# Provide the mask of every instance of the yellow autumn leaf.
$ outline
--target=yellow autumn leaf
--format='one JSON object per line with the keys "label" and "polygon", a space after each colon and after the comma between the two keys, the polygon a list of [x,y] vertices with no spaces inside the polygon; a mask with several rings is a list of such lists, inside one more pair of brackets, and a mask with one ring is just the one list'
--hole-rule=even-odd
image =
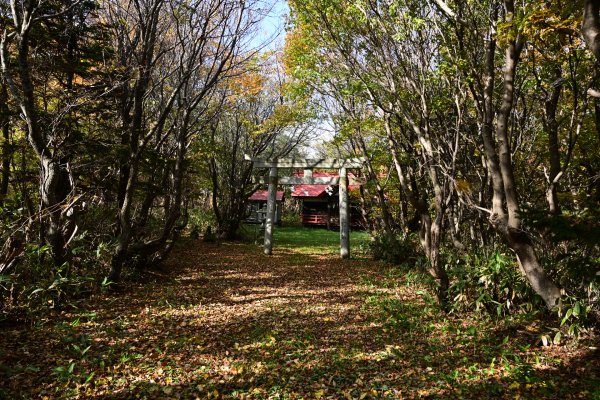
{"label": "yellow autumn leaf", "polygon": [[520,387],[520,383],[516,382],[513,382],[509,387],[509,389],[513,390],[521,388]]}

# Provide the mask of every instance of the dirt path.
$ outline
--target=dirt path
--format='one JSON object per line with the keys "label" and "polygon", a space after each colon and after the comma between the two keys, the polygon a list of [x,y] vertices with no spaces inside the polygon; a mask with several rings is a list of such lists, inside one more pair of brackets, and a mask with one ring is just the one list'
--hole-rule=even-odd
{"label": "dirt path", "polygon": [[475,398],[600,398],[600,378],[597,352],[585,346],[573,350],[565,347],[542,348],[535,346],[535,327],[515,320],[498,325],[442,316],[425,288],[413,276],[384,265],[366,261],[341,261],[334,257],[281,252],[272,257],[264,257],[256,246],[233,243],[210,245],[198,243],[178,251],[166,267],[168,274],[150,274],[146,283],[129,284],[122,293],[103,294],[91,299],[78,311],[63,312],[32,327],[10,327],[0,330],[0,397],[13,398],[250,398],[254,399]]}

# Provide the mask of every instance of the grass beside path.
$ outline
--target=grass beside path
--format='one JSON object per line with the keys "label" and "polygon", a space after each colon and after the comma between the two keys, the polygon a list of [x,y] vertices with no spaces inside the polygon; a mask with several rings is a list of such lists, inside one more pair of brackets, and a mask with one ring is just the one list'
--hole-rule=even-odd
{"label": "grass beside path", "polygon": [[599,354],[586,343],[576,347],[539,347],[537,338],[542,327],[536,322],[515,317],[499,322],[476,320],[468,316],[442,315],[418,274],[364,259],[342,261],[335,254],[325,255],[318,250],[324,239],[317,230],[310,232],[312,254],[294,235],[284,235],[285,229],[279,231],[280,247],[272,257],[263,256],[259,245],[236,243],[206,244],[197,241],[177,250],[162,273],[148,273],[144,283],[128,283],[122,292],[97,295],[76,309],[55,312],[31,326],[7,326],[0,328],[0,398],[165,399],[380,399],[513,398],[550,399],[600,398]]}
{"label": "grass beside path", "polygon": [[[338,229],[330,230],[319,227],[289,226],[275,226],[273,233],[273,251],[276,252],[282,250],[299,254],[312,254],[331,255],[340,253],[340,233]],[[360,258],[365,256],[368,252],[370,239],[368,232],[351,230],[350,233],[350,252],[352,258]],[[259,225],[245,225],[243,229],[245,239],[254,242],[260,246],[263,242],[263,231],[261,231]]]}
{"label": "grass beside path", "polygon": [[[339,230],[329,230],[321,228],[284,226],[285,227],[276,227],[274,231],[274,249],[281,248],[303,254],[339,254],[340,250],[340,237]],[[368,249],[369,235],[366,231],[350,231],[350,240],[351,252],[354,255],[364,255]]]}

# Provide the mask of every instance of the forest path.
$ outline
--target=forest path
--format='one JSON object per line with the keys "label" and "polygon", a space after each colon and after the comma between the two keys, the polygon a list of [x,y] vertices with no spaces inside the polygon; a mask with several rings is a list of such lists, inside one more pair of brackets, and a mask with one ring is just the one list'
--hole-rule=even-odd
{"label": "forest path", "polygon": [[586,348],[536,347],[536,327],[512,319],[496,324],[440,314],[433,299],[416,274],[368,260],[340,260],[336,256],[301,253],[289,248],[276,250],[275,255],[267,258],[256,245],[236,243],[207,244],[192,241],[177,250],[162,272],[145,275],[145,282],[126,285],[121,293],[106,293],[87,300],[80,310],[59,313],[38,326],[2,328],[0,343],[0,398],[242,398],[262,399],[467,398],[593,398],[599,395],[598,353]]}

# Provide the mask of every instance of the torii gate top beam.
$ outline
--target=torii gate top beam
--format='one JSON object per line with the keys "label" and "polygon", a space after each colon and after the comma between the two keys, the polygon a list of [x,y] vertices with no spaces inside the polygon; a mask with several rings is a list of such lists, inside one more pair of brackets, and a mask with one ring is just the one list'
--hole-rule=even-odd
{"label": "torii gate top beam", "polygon": [[361,168],[366,161],[364,157],[359,158],[339,159],[312,159],[290,158],[285,158],[268,161],[261,159],[253,158],[245,154],[245,160],[253,162],[254,167],[263,168],[270,168],[274,167],[281,168],[294,168],[317,169]]}
{"label": "torii gate top beam", "polygon": [[[304,184],[311,185],[328,185],[330,186],[339,185],[340,181],[340,177],[307,177],[294,176],[290,177],[282,177],[278,178],[278,184],[283,185],[300,185]],[[353,178],[348,178],[348,184],[353,186],[358,185],[363,185],[367,183],[365,178]],[[268,177],[262,177],[259,179],[259,183],[264,184],[268,184]]]}

